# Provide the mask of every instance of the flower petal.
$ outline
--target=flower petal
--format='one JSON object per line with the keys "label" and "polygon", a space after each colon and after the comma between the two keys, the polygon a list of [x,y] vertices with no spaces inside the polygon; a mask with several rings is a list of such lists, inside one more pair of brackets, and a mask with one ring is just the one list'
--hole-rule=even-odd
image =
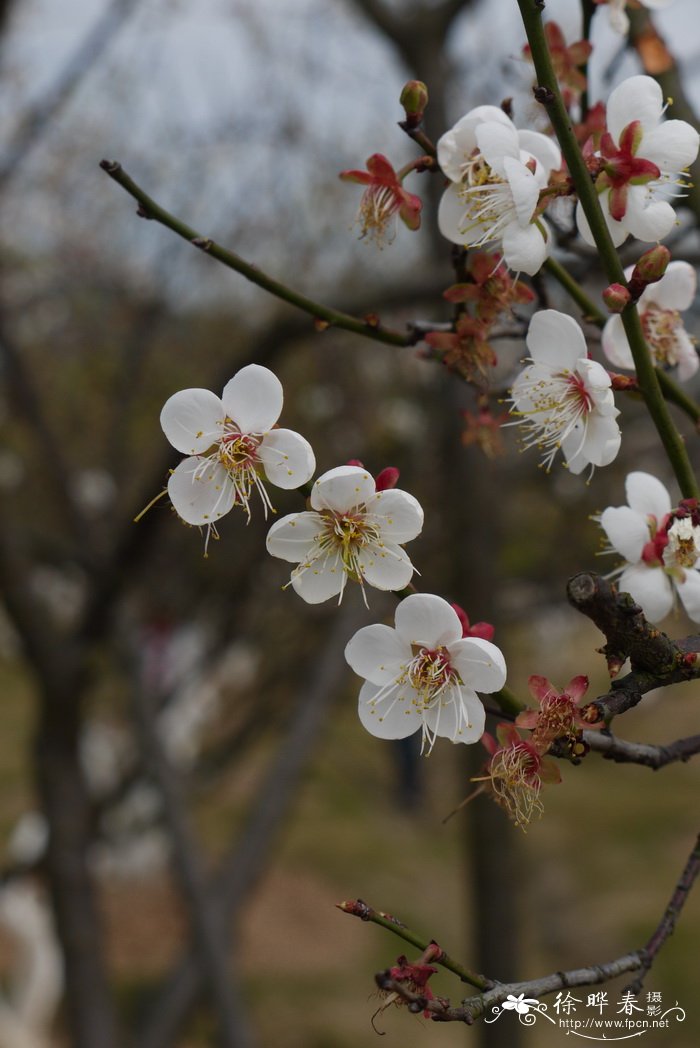
{"label": "flower petal", "polygon": [[271,482],[282,489],[290,489],[297,488],[309,481],[314,472],[316,463],[313,451],[308,441],[296,432],[286,429],[274,429],[266,433],[258,448],[258,456],[264,467],[266,475]]}
{"label": "flower petal", "polygon": [[601,515],[600,524],[613,548],[631,564],[635,564],[640,561],[643,549],[650,538],[649,530],[646,518],[627,506],[606,508]]}
{"label": "flower petal", "polygon": [[226,412],[221,400],[210,390],[195,388],[175,392],[166,402],[160,414],[160,423],[166,438],[176,450],[190,455],[204,452],[222,436]]}
{"label": "flower petal", "polygon": [[670,262],[661,280],[648,286],[643,293],[639,301],[640,312],[644,312],[644,304],[652,302],[662,308],[681,311],[688,309],[693,302],[697,291],[697,278],[695,268],[687,262],[680,260],[675,260]]}
{"label": "flower petal", "polygon": [[345,651],[346,660],[355,673],[376,685],[385,685],[397,680],[403,673],[412,656],[411,649],[399,637],[395,629],[382,624],[374,624],[362,628],[355,633],[346,646]]}
{"label": "flower petal", "polygon": [[357,559],[361,575],[366,582],[375,588],[386,591],[398,591],[404,589],[408,584],[413,576],[414,570],[412,563],[404,551],[400,546],[389,543],[373,543],[359,550]]}
{"label": "flower petal", "polygon": [[380,688],[367,681],[360,690],[358,706],[358,714],[363,727],[376,737],[383,739],[399,739],[407,737],[422,727],[423,718],[415,701],[415,691],[409,687]]}
{"label": "flower petal", "polygon": [[515,158],[519,163],[520,153],[520,148],[517,131],[512,123],[506,124],[494,121],[482,123],[474,130],[478,148],[493,171],[500,176],[505,175],[504,158]]}
{"label": "flower petal", "polygon": [[314,604],[321,603],[341,593],[344,588],[346,580],[346,575],[339,556],[334,553],[319,557],[309,563],[303,563],[293,570],[291,577],[291,584],[296,593],[308,603]]}
{"label": "flower petal", "polygon": [[467,687],[455,687],[448,691],[425,712],[424,719],[427,727],[438,736],[450,739],[452,742],[471,743],[478,741],[483,734],[485,725],[485,711],[483,705],[474,691]]}
{"label": "flower petal", "polygon": [[642,471],[635,471],[627,475],[625,483],[626,498],[629,506],[643,517],[653,516],[659,524],[672,508],[671,498],[665,486],[654,476]]}
{"label": "flower petal", "polygon": [[537,180],[534,175],[519,158],[504,157],[503,166],[511,191],[518,221],[521,228],[528,228],[538,203],[540,188]]}
{"label": "flower petal", "polygon": [[561,167],[561,153],[553,139],[539,132],[524,129],[518,131],[519,147],[534,157],[542,167],[548,178],[550,172]]}
{"label": "flower petal", "polygon": [[[609,210],[609,191],[604,191],[600,196],[600,202],[604,218],[612,239],[614,246],[620,246],[628,236],[628,232],[624,224],[613,219]],[[585,213],[579,201],[576,207],[575,217],[578,229],[584,241],[594,248],[596,245]]]}
{"label": "flower petal", "polygon": [[616,366],[635,371],[635,365],[620,315],[610,316],[602,332],[602,345],[603,351],[610,362]]}
{"label": "flower petal", "polygon": [[423,510],[419,503],[412,495],[399,489],[387,489],[378,492],[367,501],[367,513],[376,516],[380,519],[382,539],[394,543],[401,544],[416,538],[422,530],[424,518]]}
{"label": "flower petal", "polygon": [[236,424],[243,433],[261,433],[271,429],[281,414],[283,403],[283,388],[277,376],[270,370],[257,364],[251,364],[241,369],[225,386],[222,396],[223,404],[228,415]]}
{"label": "flower petal", "polygon": [[672,229],[676,221],[676,215],[674,209],[666,200],[650,200],[648,186],[630,186],[627,199],[627,208],[623,223],[628,232],[640,240],[646,242],[653,242],[663,239]]}
{"label": "flower petal", "polygon": [[463,176],[463,165],[477,146],[475,131],[479,124],[488,121],[512,126],[512,123],[500,107],[486,105],[473,108],[438,140],[437,147],[438,162],[444,174],[455,183],[460,182]]}
{"label": "flower petal", "polygon": [[684,328],[676,332],[676,347],[678,359],[678,367],[677,376],[680,381],[687,381],[697,372],[700,362],[696,346],[687,334]]}
{"label": "flower petal", "polygon": [[693,163],[697,156],[700,142],[700,137],[692,125],[682,120],[666,120],[656,128],[645,133],[640,149],[642,155],[657,165],[662,172],[679,173]]}
{"label": "flower petal", "polygon": [[658,623],[670,612],[673,606],[673,592],[671,584],[663,569],[659,567],[650,567],[642,563],[628,567],[622,574],[618,583],[618,589],[622,592],[627,592],[642,609],[646,617],[653,623]]}
{"label": "flower petal", "polygon": [[600,467],[610,464],[618,453],[621,442],[621,432],[614,417],[593,413],[588,416],[583,439],[579,427],[562,440],[562,448],[569,470],[577,475],[588,464]]}
{"label": "flower petal", "polygon": [[[663,94],[660,85],[651,76],[637,75],[626,79],[611,92],[607,105],[607,128],[617,143],[624,128],[633,121],[639,121],[646,135],[656,127],[661,119],[663,111]],[[640,155],[647,156],[642,146]]]}
{"label": "flower petal", "polygon": [[[441,234],[453,243],[462,244],[466,242],[463,226],[466,209],[460,193],[460,187],[452,182],[443,193],[438,208],[438,226]],[[479,234],[473,229],[473,239],[479,239]]]}
{"label": "flower petal", "polygon": [[307,511],[294,513],[281,518],[273,524],[267,534],[266,545],[268,552],[273,556],[294,563],[306,561],[317,553],[317,541],[323,533],[324,522],[319,514]]}
{"label": "flower petal", "polygon": [[449,649],[451,663],[466,686],[479,692],[490,693],[497,691],[504,686],[506,679],[506,664],[502,653],[497,646],[483,639],[466,637],[450,644]]}
{"label": "flower petal", "polygon": [[676,582],[676,587],[682,603],[686,612],[691,620],[697,623],[700,622],[700,575],[696,569],[685,569],[684,574],[684,580]]}
{"label": "flower petal", "polygon": [[[531,276],[535,275],[541,268],[548,255],[550,240],[548,228],[545,222],[541,219],[522,228],[515,222],[509,223],[502,235],[502,248],[507,266],[516,273],[523,272]],[[543,235],[543,230],[548,236]]]}
{"label": "flower petal", "polygon": [[227,472],[219,462],[195,457],[190,457],[182,461],[170,476],[168,483],[168,493],[172,504],[178,515],[187,523],[193,525],[213,524],[232,509],[235,499],[235,490]]}
{"label": "flower petal", "polygon": [[586,357],[587,351],[586,342],[580,327],[572,317],[555,310],[541,310],[536,313],[531,320],[526,340],[527,347],[531,357],[537,364],[547,365],[559,371],[567,369],[574,371],[579,358]]}
{"label": "flower petal", "polygon": [[458,616],[449,603],[439,596],[431,594],[412,594],[400,602],[396,611],[395,621],[398,634],[407,644],[431,648],[451,644],[462,637],[462,626]]}
{"label": "flower petal", "polygon": [[326,472],[315,481],[311,494],[310,501],[312,507],[317,510],[329,509],[340,513],[363,506],[375,493],[375,482],[371,475],[363,468],[354,466],[340,466]]}

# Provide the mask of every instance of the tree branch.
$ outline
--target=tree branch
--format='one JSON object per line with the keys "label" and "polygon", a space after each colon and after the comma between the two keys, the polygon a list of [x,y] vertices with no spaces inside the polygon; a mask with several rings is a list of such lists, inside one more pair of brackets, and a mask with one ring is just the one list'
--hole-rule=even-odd
{"label": "tree branch", "polygon": [[619,738],[607,732],[584,731],[583,737],[590,750],[601,754],[604,758],[619,763],[633,763],[649,767],[655,771],[673,762],[685,762],[700,752],[700,734],[679,739],[667,745],[660,746],[631,742]]}
{"label": "tree branch", "polygon": [[162,208],[139,187],[126,173],[118,162],[103,160],[99,165],[111,178],[125,189],[140,205],[137,211],[140,217],[155,220],[210,256],[276,297],[311,315],[323,327],[334,326],[377,341],[396,346],[410,346],[418,339],[411,331],[403,333],[386,329],[380,324],[358,318],[318,303],[265,274],[255,266],[196,231]]}

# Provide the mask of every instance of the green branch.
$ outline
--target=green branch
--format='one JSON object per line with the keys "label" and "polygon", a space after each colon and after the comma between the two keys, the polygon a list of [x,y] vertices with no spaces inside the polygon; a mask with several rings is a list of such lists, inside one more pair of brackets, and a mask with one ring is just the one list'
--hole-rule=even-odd
{"label": "green branch", "polygon": [[[428,941],[420,937],[391,915],[377,911],[359,899],[335,904],[343,912],[359,917],[363,921],[374,923],[392,932],[422,952],[432,945],[437,945],[432,941]],[[466,968],[458,962],[454,960],[438,947],[440,955],[435,958],[435,962],[456,974],[461,980],[483,991],[491,989],[494,985],[493,981],[478,973]]]}
{"label": "green branch", "polygon": [[[530,47],[538,81],[534,92],[536,100],[544,105],[558,140],[581,206],[585,214],[609,283],[627,284],[622,266],[605,221],[593,181],[573,131],[569,115],[563,102],[548,50],[543,25],[541,0],[517,0]],[[662,394],[655,367],[644,338],[639,313],[631,302],[620,315],[635,364],[639,388],[673,469],[684,497],[700,497],[700,491],[682,438],[675,427]]]}
{"label": "green branch", "polygon": [[270,277],[234,253],[223,248],[212,240],[202,235],[162,208],[129,177],[118,162],[103,160],[99,165],[105,172],[139,203],[138,213],[140,217],[155,220],[229,268],[237,272],[253,283],[280,299],[311,315],[320,325],[340,328],[382,343],[397,346],[412,346],[417,339],[412,332],[403,333],[384,328],[380,324],[361,319],[318,303]]}

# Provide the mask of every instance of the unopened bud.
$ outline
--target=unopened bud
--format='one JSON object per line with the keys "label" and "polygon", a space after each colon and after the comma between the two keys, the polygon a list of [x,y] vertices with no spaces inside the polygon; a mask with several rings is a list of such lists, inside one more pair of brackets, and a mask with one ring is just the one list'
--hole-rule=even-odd
{"label": "unopened bud", "polygon": [[645,286],[658,281],[664,276],[671,258],[670,250],[662,245],[657,245],[644,253],[639,259],[634,268],[630,283],[642,282]]}
{"label": "unopened bud", "polygon": [[428,90],[426,86],[423,82],[416,80],[410,80],[405,85],[402,90],[400,97],[400,103],[404,109],[407,117],[407,122],[411,127],[415,127],[422,121],[425,109],[428,103]]}
{"label": "unopened bud", "polygon": [[387,490],[395,487],[399,478],[399,470],[395,467],[389,466],[380,471],[376,478],[375,482],[377,491]]}
{"label": "unopened bud", "polygon": [[629,289],[618,283],[613,283],[606,288],[602,293],[602,298],[610,313],[617,314],[621,313],[632,299]]}

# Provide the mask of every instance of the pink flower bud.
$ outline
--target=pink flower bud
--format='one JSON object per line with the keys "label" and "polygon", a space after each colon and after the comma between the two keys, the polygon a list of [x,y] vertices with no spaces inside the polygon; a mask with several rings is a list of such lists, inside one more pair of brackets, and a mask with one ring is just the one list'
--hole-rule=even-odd
{"label": "pink flower bud", "polygon": [[632,296],[627,288],[618,283],[613,283],[606,288],[602,293],[602,297],[610,313],[617,314],[621,313],[630,302],[632,300]]}
{"label": "pink flower bud", "polygon": [[400,474],[398,468],[389,466],[383,469],[377,476],[375,482],[377,491],[382,491],[395,487],[398,481]]}
{"label": "pink flower bud", "polygon": [[404,85],[400,97],[400,103],[405,111],[408,123],[413,127],[417,126],[422,120],[425,109],[428,103],[428,90],[426,86],[423,82],[416,80],[410,80]]}

